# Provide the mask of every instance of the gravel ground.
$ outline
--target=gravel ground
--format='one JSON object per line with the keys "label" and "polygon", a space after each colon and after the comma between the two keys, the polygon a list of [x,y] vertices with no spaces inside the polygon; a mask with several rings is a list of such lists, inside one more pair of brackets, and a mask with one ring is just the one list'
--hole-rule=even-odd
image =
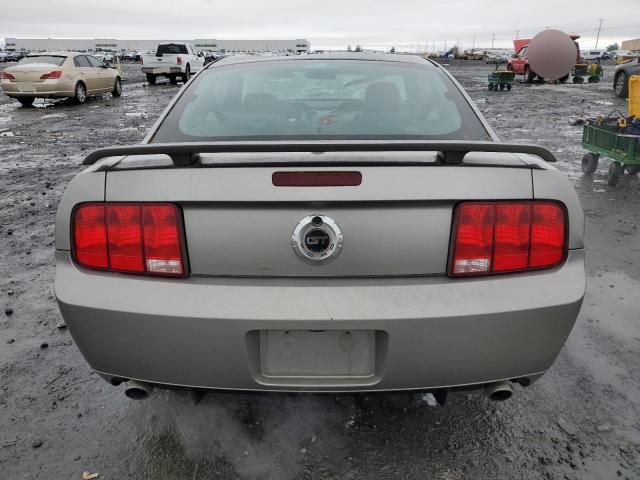
{"label": "gravel ground", "polygon": [[603,83],[596,85],[515,85],[512,92],[488,92],[485,76],[492,67],[476,62],[456,63],[447,66],[473,97],[503,140],[535,142],[550,148],[559,158],[558,168],[568,175],[580,195],[586,215],[588,290],[579,320],[554,367],[532,388],[518,388],[510,402],[492,403],[479,393],[454,392],[445,408],[433,407],[421,396],[392,394],[363,396],[218,394],[206,396],[198,406],[178,393],[157,392],[146,402],[133,402],[91,372],[61,322],[52,291],[55,211],[66,184],[80,169],[81,158],[93,148],[138,141],[180,87],[167,84],[147,87],[136,65],[124,65],[124,94],[119,100],[107,95],[77,106],[64,101],[37,103],[36,108],[23,108],[6,97],[0,97],[0,253],[0,476],[4,479],[80,479],[83,471],[98,472],[104,479],[240,479],[385,478],[453,480],[475,478],[579,479],[640,478],[640,355],[640,313],[639,219],[640,180],[627,174],[616,189],[606,186],[606,160],[592,178],[580,174],[581,128],[574,121],[627,107],[611,91],[611,66]]}

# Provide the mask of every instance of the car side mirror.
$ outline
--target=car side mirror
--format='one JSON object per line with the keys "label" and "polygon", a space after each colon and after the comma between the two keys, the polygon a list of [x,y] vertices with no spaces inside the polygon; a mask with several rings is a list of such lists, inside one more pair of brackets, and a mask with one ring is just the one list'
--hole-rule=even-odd
{"label": "car side mirror", "polygon": [[517,58],[517,54],[515,53],[511,55],[511,58]]}
{"label": "car side mirror", "polygon": [[111,68],[111,63],[109,62],[104,62],[102,66],[102,68]]}

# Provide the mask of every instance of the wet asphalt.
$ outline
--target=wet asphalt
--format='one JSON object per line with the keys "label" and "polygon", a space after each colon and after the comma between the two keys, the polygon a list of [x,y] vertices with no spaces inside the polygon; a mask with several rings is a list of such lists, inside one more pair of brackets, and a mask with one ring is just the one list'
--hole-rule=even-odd
{"label": "wet asphalt", "polygon": [[591,85],[515,85],[511,92],[488,92],[486,75],[493,67],[477,62],[455,62],[447,67],[473,97],[502,140],[540,143],[553,151],[559,159],[558,168],[568,176],[580,196],[586,216],[588,290],[578,322],[554,366],[539,382],[526,389],[518,387],[512,400],[494,404],[478,392],[453,392],[444,408],[433,406],[421,395],[266,395],[214,394],[195,404],[188,395],[156,391],[149,400],[135,403],[91,372],[64,327],[53,296],[55,210],[66,185],[81,168],[82,157],[96,147],[139,142],[180,86],[144,84],[137,65],[125,65],[124,96],[118,99],[105,95],[78,106],[62,101],[38,101],[35,108],[24,108],[2,95],[0,105],[0,479],[82,479],[83,472],[98,473],[105,479],[449,479],[640,479],[640,287],[640,177],[625,175],[618,187],[606,186],[606,159],[591,178],[580,173],[582,119],[626,109],[626,102],[613,96],[610,66],[602,83]]}

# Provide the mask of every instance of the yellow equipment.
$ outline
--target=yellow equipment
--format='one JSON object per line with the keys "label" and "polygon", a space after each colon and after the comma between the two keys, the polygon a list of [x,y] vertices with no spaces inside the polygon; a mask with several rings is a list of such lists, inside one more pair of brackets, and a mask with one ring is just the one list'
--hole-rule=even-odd
{"label": "yellow equipment", "polygon": [[634,59],[638,57],[637,53],[633,55],[622,55],[616,56],[616,64],[621,64]]}
{"label": "yellow equipment", "polygon": [[629,81],[629,94],[628,115],[631,117],[640,118],[640,75],[632,75]]}

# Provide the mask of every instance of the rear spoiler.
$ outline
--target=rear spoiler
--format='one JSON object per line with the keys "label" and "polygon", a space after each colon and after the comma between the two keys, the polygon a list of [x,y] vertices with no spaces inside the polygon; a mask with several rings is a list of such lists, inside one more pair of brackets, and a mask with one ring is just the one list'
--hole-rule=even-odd
{"label": "rear spoiler", "polygon": [[474,152],[497,153],[517,153],[534,155],[547,162],[556,162],[554,155],[547,149],[536,145],[487,141],[469,141],[447,140],[442,141],[404,140],[351,140],[347,141],[335,140],[318,140],[314,141],[265,141],[154,143],[107,147],[92,152],[83,161],[82,165],[92,165],[102,158],[135,155],[154,155],[163,154],[169,156],[175,166],[185,167],[195,165],[199,159],[199,154],[208,153],[317,152],[338,152],[425,151],[438,152],[438,161],[443,164],[461,164],[468,153]]}

